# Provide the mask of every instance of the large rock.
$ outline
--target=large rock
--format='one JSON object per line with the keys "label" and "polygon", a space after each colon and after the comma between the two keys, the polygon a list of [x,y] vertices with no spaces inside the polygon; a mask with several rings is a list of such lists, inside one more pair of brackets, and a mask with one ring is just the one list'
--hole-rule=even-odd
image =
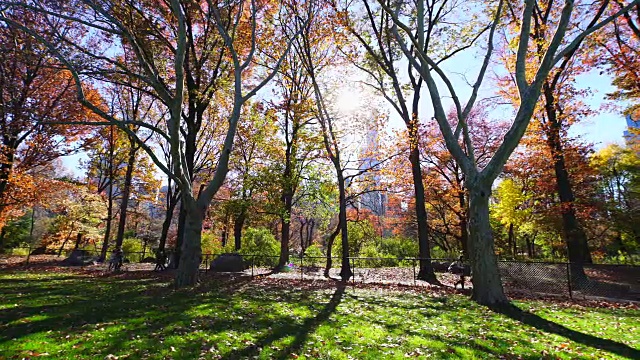
{"label": "large rock", "polygon": [[95,257],[91,255],[89,251],[83,250],[79,250],[77,249],[72,251],[69,257],[64,260],[64,263],[71,266],[81,266],[90,265],[95,263]]}
{"label": "large rock", "polygon": [[220,272],[241,272],[245,270],[246,266],[242,256],[238,254],[227,253],[219,255],[211,262],[210,269],[211,271]]}

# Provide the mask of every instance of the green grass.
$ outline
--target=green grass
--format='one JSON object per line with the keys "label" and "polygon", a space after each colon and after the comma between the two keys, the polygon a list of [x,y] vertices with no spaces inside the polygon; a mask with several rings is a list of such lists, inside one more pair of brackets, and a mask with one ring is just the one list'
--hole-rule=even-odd
{"label": "green grass", "polygon": [[638,358],[640,354],[640,312],[629,309],[589,308],[541,302],[516,302],[517,308],[496,312],[477,305],[460,295],[430,296],[423,294],[335,287],[324,289],[297,288],[291,283],[255,280],[238,282],[211,281],[195,290],[171,290],[169,284],[158,279],[101,277],[55,273],[0,272],[0,358],[21,358],[47,354],[48,358],[65,358],[103,359],[110,354],[126,359],[147,358],[160,359],[235,358],[386,359],[413,357],[430,358],[608,358]]}

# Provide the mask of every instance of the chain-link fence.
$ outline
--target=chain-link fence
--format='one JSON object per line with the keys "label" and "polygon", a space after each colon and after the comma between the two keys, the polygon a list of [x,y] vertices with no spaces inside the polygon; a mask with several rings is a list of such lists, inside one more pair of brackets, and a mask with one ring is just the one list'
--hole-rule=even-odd
{"label": "chain-link fence", "polygon": [[[499,260],[498,265],[505,290],[510,294],[556,296],[571,298],[592,298],[596,297],[622,299],[640,301],[640,265],[587,264],[581,265],[563,262],[544,262],[505,260]],[[444,285],[460,287],[460,275],[449,272],[449,266],[456,260],[448,258],[435,259],[376,257],[348,257],[349,267],[352,273],[348,280],[353,283],[367,283],[415,286],[429,286],[426,267],[431,266],[438,281]],[[279,256],[251,254],[242,254],[238,270],[233,270],[248,276],[270,275],[274,277],[309,280],[321,280],[327,277],[342,278],[342,259],[338,257],[331,257],[331,265],[327,268],[327,257],[299,256],[291,256],[285,265],[279,267]],[[148,252],[124,252],[125,269],[138,270],[152,270],[156,264],[155,254]],[[216,271],[215,260],[224,254],[203,254],[201,265],[203,271]],[[99,255],[98,251],[83,250],[83,256],[93,260]],[[472,287],[472,275],[465,277],[464,287],[468,289]],[[170,266],[172,254],[168,253],[165,265]]]}
{"label": "chain-link fence", "polygon": [[[500,260],[498,264],[504,288],[509,293],[527,296],[537,295],[573,298],[610,298],[640,301],[640,266],[628,265],[591,264],[580,265],[563,262],[531,262],[507,260]],[[456,260],[447,258],[435,259],[363,257],[348,257],[349,265],[352,275],[348,280],[354,283],[365,283],[422,286],[428,286],[428,274],[425,268],[430,264],[438,281],[445,285],[460,287],[460,275],[451,273],[448,267]],[[276,256],[243,255],[246,266],[245,273],[254,276],[268,274],[277,277],[311,280],[321,279],[327,277],[340,278],[342,274],[341,258],[333,257],[327,272],[325,257],[291,257],[287,265],[275,274],[273,270],[280,259]],[[472,288],[472,275],[465,278],[465,288]],[[216,255],[205,255],[205,259],[214,259]],[[210,269],[210,263],[204,263],[204,269]]]}

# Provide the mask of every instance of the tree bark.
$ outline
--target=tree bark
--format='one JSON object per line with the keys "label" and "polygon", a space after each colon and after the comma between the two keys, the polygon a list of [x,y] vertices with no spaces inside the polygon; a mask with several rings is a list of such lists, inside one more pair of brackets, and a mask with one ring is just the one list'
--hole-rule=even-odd
{"label": "tree bark", "polygon": [[83,235],[81,232],[78,232],[76,237],[76,241],[74,246],[74,250],[78,250],[80,245],[82,241]]}
{"label": "tree bark", "polygon": [[227,243],[227,238],[229,217],[228,213],[225,213],[225,215],[223,227],[221,235],[221,244],[223,248],[226,247]]}
{"label": "tree bark", "polygon": [[516,259],[516,253],[517,251],[516,247],[514,231],[514,227],[513,223],[509,223],[508,234],[508,243],[512,249],[512,253],[513,259]]}
{"label": "tree bark", "polygon": [[114,127],[110,125],[110,134],[108,143],[109,147],[108,168],[107,167],[108,177],[108,187],[106,186],[104,190],[108,190],[108,196],[107,214],[104,237],[100,255],[98,262],[104,262],[106,259],[111,233],[111,229],[113,218],[114,178],[114,171],[113,171],[115,152]]}
{"label": "tree bark", "polygon": [[234,248],[236,252],[239,252],[241,249],[242,232],[246,218],[246,210],[243,206],[239,213],[236,217],[234,221]]}
{"label": "tree bark", "polygon": [[111,229],[113,218],[113,181],[111,181],[111,186],[110,184],[109,191],[107,209],[107,214],[104,237],[100,255],[98,262],[104,262],[106,258],[108,250],[110,236],[111,234]]}
{"label": "tree bark", "polygon": [[571,270],[572,280],[576,285],[584,283],[587,279],[584,270],[583,263],[592,263],[587,241],[587,236],[577,218],[575,207],[575,199],[568,171],[567,171],[563,145],[561,139],[561,124],[557,116],[557,112],[553,90],[548,84],[545,84],[543,91],[545,99],[545,110],[547,117],[548,124],[544,127],[547,139],[547,144],[551,153],[553,162],[557,190],[560,201],[560,205],[563,227],[563,237],[566,243],[569,261],[572,263]]}
{"label": "tree bark", "polygon": [[170,228],[173,216],[174,211],[177,204],[177,198],[176,201],[170,201],[169,205],[166,211],[165,218],[162,225],[161,234],[159,242],[158,250],[164,250],[166,246],[166,241],[168,236],[168,232]]}
{"label": "tree bark", "polygon": [[192,286],[198,282],[199,268],[202,258],[201,239],[204,210],[196,208],[195,206],[185,207],[184,237],[189,240],[183,242],[180,254],[180,258],[175,280],[176,287]]}
{"label": "tree bark", "polygon": [[486,305],[497,305],[509,303],[504,293],[498,269],[498,265],[497,258],[495,254],[493,235],[489,219],[489,199],[491,192],[490,186],[485,186],[477,184],[472,185],[468,184],[469,196],[469,242],[468,246],[471,257],[473,291],[472,294],[472,299],[481,304]]}
{"label": "tree bark", "polygon": [[284,207],[284,213],[281,217],[281,241],[280,256],[278,264],[276,269],[280,270],[288,263],[289,259],[290,226],[291,218],[291,214],[293,199],[293,195],[290,191],[286,190],[282,196],[282,200]]}
{"label": "tree bark", "polygon": [[[197,138],[196,135],[197,131],[192,131],[191,126],[187,132],[184,145],[185,149],[184,156],[189,178],[193,179],[195,175],[194,168],[195,170],[195,159]],[[178,220],[178,225],[175,250],[174,253],[174,260],[173,264],[175,268],[179,268],[182,255],[181,253],[184,241],[186,228],[185,222],[187,217],[185,206],[182,200],[181,202]],[[190,110],[186,122],[193,127],[197,118],[194,111]]]}
{"label": "tree bark", "polygon": [[306,248],[310,247],[313,243],[313,235],[315,227],[315,221],[314,219],[310,219],[307,223],[306,240]]}
{"label": "tree bark", "polygon": [[416,216],[418,231],[418,235],[419,255],[420,259],[419,264],[419,270],[417,278],[433,284],[441,284],[438,281],[431,265],[431,258],[429,242],[429,232],[427,220],[427,214],[425,202],[425,195],[421,169],[420,165],[419,148],[413,145],[409,156],[410,160],[414,186]]}
{"label": "tree bark", "polygon": [[184,242],[185,232],[186,211],[182,201],[181,201],[180,205],[177,230],[176,243],[173,256],[174,260],[172,263],[174,268],[177,269],[179,266],[181,255],[182,247]]}
{"label": "tree bark", "polygon": [[330,270],[332,266],[332,247],[335,240],[337,236],[340,232],[342,228],[339,222],[335,230],[331,233],[327,241],[326,246],[326,264],[324,272],[324,277],[328,278],[330,275]]}
{"label": "tree bark", "polygon": [[5,242],[6,232],[6,227],[3,226],[1,230],[0,231],[0,253],[4,253]]}
{"label": "tree bark", "polygon": [[342,172],[339,168],[339,162],[336,167],[338,171],[339,202],[339,223],[341,235],[342,250],[341,259],[341,269],[340,274],[342,281],[346,281],[354,275],[351,269],[349,257],[348,227],[346,209],[347,205],[346,200],[346,193],[344,177],[342,176]]}
{"label": "tree bark", "polygon": [[123,187],[119,221],[116,239],[116,248],[121,249],[123,243],[129,200],[131,185],[135,163],[135,158],[137,149],[132,139],[128,155],[127,167]]}
{"label": "tree bark", "polygon": [[305,252],[306,248],[305,238],[304,233],[305,233],[304,229],[305,227],[305,223],[302,219],[299,223],[300,223],[299,230],[300,243],[301,251],[301,256],[303,256]]}
{"label": "tree bark", "polygon": [[468,220],[467,209],[465,195],[465,190],[458,191],[458,197],[460,209],[459,219],[460,221],[460,231],[461,233],[460,240],[464,258],[469,258],[468,241],[469,243],[468,224]]}

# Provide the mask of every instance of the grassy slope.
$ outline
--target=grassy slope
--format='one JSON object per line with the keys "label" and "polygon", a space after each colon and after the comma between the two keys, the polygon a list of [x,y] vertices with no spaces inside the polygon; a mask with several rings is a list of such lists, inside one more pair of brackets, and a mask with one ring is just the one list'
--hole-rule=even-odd
{"label": "grassy slope", "polygon": [[259,281],[236,283],[210,283],[197,291],[171,291],[166,282],[155,279],[133,279],[54,273],[0,272],[0,357],[25,357],[46,354],[51,358],[104,358],[109,354],[131,358],[245,358],[255,356],[260,358],[365,359],[402,358],[409,356],[437,358],[489,358],[502,356],[508,358],[595,358],[640,357],[640,314],[638,310],[624,309],[586,308],[538,302],[516,302],[525,312],[514,309],[507,316],[476,305],[460,295],[436,296],[388,291],[345,288],[317,289],[300,289],[288,284]]}

